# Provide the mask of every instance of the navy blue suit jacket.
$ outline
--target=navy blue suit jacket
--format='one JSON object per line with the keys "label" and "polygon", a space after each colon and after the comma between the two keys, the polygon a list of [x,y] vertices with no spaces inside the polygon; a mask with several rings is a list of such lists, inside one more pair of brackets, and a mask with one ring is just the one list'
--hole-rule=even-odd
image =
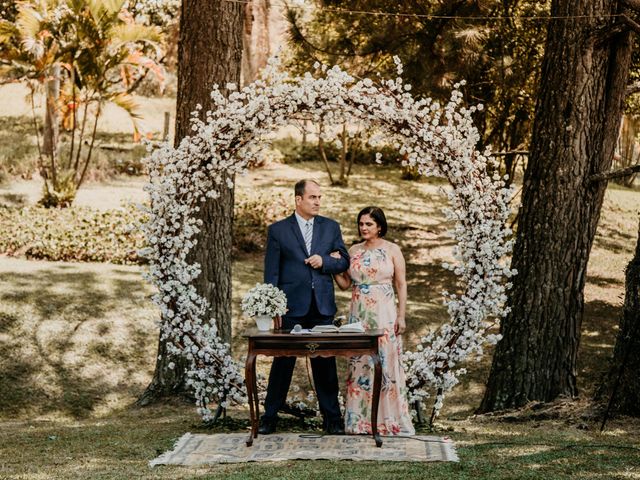
{"label": "navy blue suit jacket", "polygon": [[[314,294],[318,310],[322,315],[333,316],[337,311],[332,275],[346,271],[349,266],[349,256],[344,244],[338,222],[325,217],[315,216],[310,256],[307,252],[303,237],[294,213],[291,216],[273,224],[268,229],[268,234],[264,270],[264,281],[278,287],[286,294],[288,311],[285,317],[301,317],[307,314],[310,307],[312,295]],[[322,256],[323,264],[319,270],[303,263],[305,259],[314,254]],[[332,251],[339,251],[341,258],[337,259],[330,256]]]}

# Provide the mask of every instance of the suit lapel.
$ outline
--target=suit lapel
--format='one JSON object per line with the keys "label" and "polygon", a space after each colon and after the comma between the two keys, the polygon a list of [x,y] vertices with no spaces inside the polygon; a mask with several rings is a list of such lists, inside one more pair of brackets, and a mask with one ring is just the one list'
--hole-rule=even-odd
{"label": "suit lapel", "polygon": [[[293,233],[304,253],[305,257],[308,256],[305,243],[296,218],[294,213],[289,218],[290,227]],[[315,231],[314,234],[315,237]]]}

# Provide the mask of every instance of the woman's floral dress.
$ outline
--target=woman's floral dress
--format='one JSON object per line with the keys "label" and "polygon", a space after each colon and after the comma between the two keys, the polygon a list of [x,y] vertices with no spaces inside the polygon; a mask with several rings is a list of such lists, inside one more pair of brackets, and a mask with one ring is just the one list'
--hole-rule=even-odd
{"label": "woman's floral dress", "polygon": [[[402,340],[394,334],[394,325],[396,318],[396,310],[395,297],[392,283],[394,271],[392,259],[384,248],[368,250],[360,250],[352,254],[349,273],[353,281],[349,323],[361,321],[367,329],[384,329],[385,335],[380,337],[379,344],[380,357],[382,368],[382,381],[378,415],[378,432],[383,435],[414,434],[407,398],[405,374],[401,364]],[[370,356],[350,357],[348,368],[345,415],[345,432],[352,434],[371,434],[371,412],[374,366]]]}

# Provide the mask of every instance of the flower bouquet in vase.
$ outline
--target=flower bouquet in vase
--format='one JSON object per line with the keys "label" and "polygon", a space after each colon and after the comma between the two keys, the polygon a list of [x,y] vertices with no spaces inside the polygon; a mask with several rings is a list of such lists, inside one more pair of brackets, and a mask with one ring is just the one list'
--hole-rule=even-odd
{"label": "flower bouquet in vase", "polygon": [[287,310],[287,298],[283,291],[276,287],[270,284],[262,284],[258,283],[244,295],[241,304],[242,311],[247,316],[255,318],[258,330],[262,331],[266,331],[270,330],[273,319],[276,315],[284,315]]}

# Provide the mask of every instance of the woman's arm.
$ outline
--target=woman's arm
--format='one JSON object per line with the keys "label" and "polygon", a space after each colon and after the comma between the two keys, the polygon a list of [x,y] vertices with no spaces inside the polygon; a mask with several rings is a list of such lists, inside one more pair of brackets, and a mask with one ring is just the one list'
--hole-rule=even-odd
{"label": "woman's arm", "polygon": [[407,294],[406,271],[406,266],[404,258],[400,249],[396,244],[392,250],[392,259],[394,266],[394,284],[398,298],[398,305],[397,316],[394,328],[396,334],[399,335],[403,333],[406,329],[405,315],[406,311]]}
{"label": "woman's arm", "polygon": [[[351,287],[352,280],[347,270],[343,272],[334,274],[333,277],[336,283],[341,290],[345,290]],[[330,256],[337,259],[342,258],[340,252],[335,251],[330,254]]]}

